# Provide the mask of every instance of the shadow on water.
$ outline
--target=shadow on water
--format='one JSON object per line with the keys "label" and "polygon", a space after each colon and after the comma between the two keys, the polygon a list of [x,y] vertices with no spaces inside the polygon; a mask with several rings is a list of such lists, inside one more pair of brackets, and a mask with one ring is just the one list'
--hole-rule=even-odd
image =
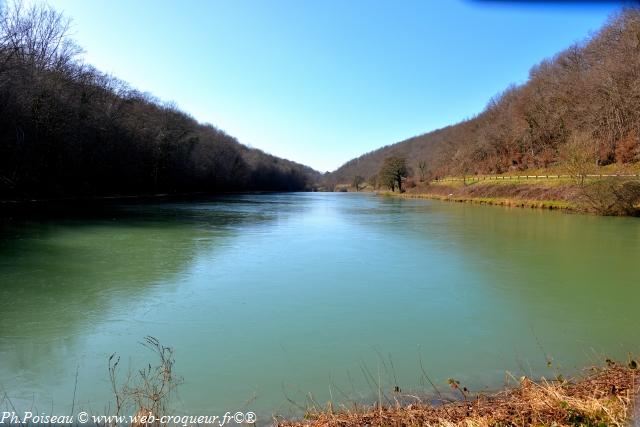
{"label": "shadow on water", "polygon": [[[68,377],[70,365],[79,364],[91,345],[86,339],[88,331],[100,330],[105,323],[131,322],[134,315],[144,319],[148,311],[162,309],[148,305],[152,295],[172,295],[189,279],[185,273],[202,253],[213,259],[227,247],[232,246],[239,229],[267,227],[283,215],[283,207],[290,200],[273,194],[267,201],[257,195],[236,195],[185,201],[175,201],[160,203],[141,203],[103,202],[86,205],[66,204],[33,211],[25,216],[0,223],[0,299],[3,303],[0,312],[0,358],[3,366],[0,387],[9,388],[18,400],[28,401],[30,393],[36,393],[44,387],[56,389],[53,384],[41,384],[48,379],[63,382]],[[292,212],[301,211],[305,206],[289,207]],[[91,377],[100,376],[96,371]]]}
{"label": "shadow on water", "polygon": [[[65,293],[76,296],[80,292],[87,295],[87,302],[103,305],[106,301],[91,297],[107,289],[122,286],[130,288],[133,283],[142,292],[147,285],[166,280],[183,269],[198,251],[213,249],[234,235],[234,229],[248,223],[254,224],[265,223],[273,218],[267,213],[262,214],[246,206],[252,202],[230,199],[224,201],[225,208],[221,210],[215,201],[198,206],[191,203],[151,204],[111,204],[65,213],[58,210],[54,216],[13,220],[0,226],[0,273],[3,278],[1,291],[12,294],[13,307],[28,303],[31,298],[20,298],[21,293],[39,295],[45,300],[47,292],[51,292],[68,304],[73,304],[74,300],[65,300]],[[239,208],[228,208],[235,203]]]}
{"label": "shadow on water", "polygon": [[117,203],[90,215],[79,213],[51,219],[30,219],[3,225],[0,247],[0,298],[11,302],[0,314],[0,359],[7,362],[0,378],[22,396],[37,391],[39,402],[48,402],[52,391],[66,397],[73,391],[73,374],[80,365],[81,389],[93,403],[105,399],[91,388],[108,389],[104,360],[114,351],[144,363],[136,342],[149,333],[176,347],[177,370],[185,379],[182,395],[185,411],[223,411],[249,401],[256,412],[286,412],[293,407],[284,395],[304,405],[311,391],[316,401],[340,400],[343,393],[358,401],[375,401],[380,381],[388,396],[396,385],[408,392],[421,386],[430,390],[417,359],[421,353],[424,369],[437,386],[446,390],[450,375],[469,387],[498,386],[506,370],[543,370],[548,354],[579,367],[591,347],[619,353],[640,339],[631,319],[639,292],[632,282],[639,275],[640,223],[624,220],[351,194],[309,194],[229,195],[199,202]]}

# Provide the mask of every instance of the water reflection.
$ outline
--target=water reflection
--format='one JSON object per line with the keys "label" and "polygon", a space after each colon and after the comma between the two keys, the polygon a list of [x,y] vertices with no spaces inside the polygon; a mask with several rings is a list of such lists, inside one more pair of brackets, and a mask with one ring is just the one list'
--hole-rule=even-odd
{"label": "water reflection", "polygon": [[176,410],[209,414],[234,409],[252,409],[262,414],[292,409],[284,394],[302,403],[310,391],[319,402],[331,398],[330,388],[360,399],[376,394],[369,377],[380,377],[386,390],[398,382],[406,391],[421,386],[418,356],[433,379],[441,386],[450,375],[473,387],[498,385],[505,369],[544,372],[548,353],[565,366],[579,366],[592,355],[591,348],[616,356],[634,350],[639,336],[634,318],[636,300],[640,295],[635,280],[640,272],[640,222],[636,219],[603,218],[350,194],[283,194],[231,196],[194,202],[114,206],[96,216],[26,222],[3,227],[0,248],[0,299],[10,302],[0,314],[0,383],[18,399],[67,404],[73,391],[75,371],[79,371],[81,404],[100,408],[108,398],[106,357],[117,350],[135,367],[149,360],[137,342],[149,333],[176,348],[177,370],[185,379]]}
{"label": "water reflection", "polygon": [[[18,401],[28,402],[34,393],[42,393],[40,403],[54,400],[59,388],[68,396],[69,373],[85,359],[88,370],[101,366],[84,378],[87,386],[105,374],[102,370],[104,352],[97,354],[91,350],[91,343],[88,339],[96,330],[126,328],[132,323],[144,321],[150,311],[158,311],[162,303],[153,302],[153,294],[174,294],[190,278],[188,271],[200,253],[206,252],[208,261],[212,263],[243,227],[260,227],[271,221],[277,221],[280,211],[272,206],[281,206],[277,199],[264,203],[254,196],[228,196],[199,204],[183,203],[108,205],[100,208],[74,212],[69,218],[24,220],[4,223],[0,232],[0,297],[3,302],[0,314],[0,357],[3,366],[0,384]],[[171,322],[178,323],[183,320],[167,318]],[[114,344],[113,351],[123,348]],[[124,349],[128,351],[132,346],[127,344]],[[65,399],[64,406],[72,403]]]}

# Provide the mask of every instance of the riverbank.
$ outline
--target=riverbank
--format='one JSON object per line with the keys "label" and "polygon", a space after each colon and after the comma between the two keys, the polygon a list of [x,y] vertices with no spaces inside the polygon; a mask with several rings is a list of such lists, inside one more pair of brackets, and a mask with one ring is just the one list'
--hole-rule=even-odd
{"label": "riverbank", "polygon": [[[492,394],[479,394],[472,396],[460,389],[461,399],[438,404],[426,403],[414,396],[416,403],[388,405],[375,404],[366,407],[344,408],[334,411],[330,405],[325,410],[309,411],[302,420],[279,420],[278,425],[282,427],[359,426],[466,426],[528,426],[532,425],[559,426],[627,426],[634,416],[635,401],[638,394],[638,374],[636,362],[632,361],[627,365],[616,364],[608,360],[607,366],[588,370],[583,377],[568,381],[562,379],[551,381],[543,380],[535,382],[525,377],[515,380],[518,385]],[[461,387],[454,382],[454,387]]]}
{"label": "riverbank", "polygon": [[460,178],[451,178],[438,181],[408,185],[405,192],[401,193],[385,191],[377,194],[408,198],[420,198],[469,203],[515,207],[560,210],[575,212],[588,212],[603,215],[635,216],[640,213],[640,181],[636,176],[628,177],[588,177],[582,183],[568,177],[516,177],[505,175],[491,179],[482,177]]}
{"label": "riverbank", "polygon": [[489,205],[511,207],[539,209],[560,210],[574,212],[580,211],[578,206],[570,202],[555,200],[537,200],[509,198],[485,197],[474,197],[454,195],[443,195],[424,193],[415,194],[409,193],[401,193],[381,192],[380,195],[415,199],[426,199],[464,203],[468,203]]}
{"label": "riverbank", "polygon": [[547,181],[533,179],[527,182],[487,181],[437,181],[426,184],[417,185],[402,193],[385,191],[377,194],[408,198],[420,198],[467,203],[471,203],[512,207],[533,208],[572,211],[580,211],[584,210],[579,201],[580,186],[568,180]]}

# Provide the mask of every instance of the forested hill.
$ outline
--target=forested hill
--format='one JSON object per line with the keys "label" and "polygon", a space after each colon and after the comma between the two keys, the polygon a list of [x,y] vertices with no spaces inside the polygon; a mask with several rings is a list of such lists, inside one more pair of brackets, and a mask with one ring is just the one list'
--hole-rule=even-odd
{"label": "forested hill", "polygon": [[81,62],[81,50],[68,36],[69,22],[51,7],[39,5],[27,7],[18,3],[8,6],[0,0],[0,200],[142,194],[265,190],[286,191],[311,189],[320,178],[320,174],[308,167],[241,145],[232,137],[210,125],[200,123],[178,109],[131,88],[123,82]]}
{"label": "forested hill", "polygon": [[484,111],[472,119],[391,145],[378,149],[348,162],[328,176],[331,183],[350,183],[358,174],[372,183],[385,158],[393,156],[404,157],[415,173],[420,162],[424,162],[431,176],[471,173],[501,173],[511,170],[523,170],[560,164],[578,151],[595,164],[604,165],[615,162],[623,164],[640,160],[640,154],[638,138],[640,134],[640,10],[635,8],[625,10],[615,16],[596,34],[532,68],[528,81],[520,86],[512,86],[490,101]]}

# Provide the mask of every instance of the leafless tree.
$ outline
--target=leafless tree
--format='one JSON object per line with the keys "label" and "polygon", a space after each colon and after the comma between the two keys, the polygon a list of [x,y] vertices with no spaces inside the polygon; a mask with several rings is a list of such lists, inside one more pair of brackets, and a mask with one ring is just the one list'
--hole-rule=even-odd
{"label": "leafless tree", "polygon": [[[435,175],[481,173],[501,173],[512,170],[548,167],[555,164],[575,171],[577,156],[588,158],[594,166],[602,166],[613,162],[626,163],[640,161],[639,141],[640,127],[640,7],[629,7],[612,16],[600,31],[533,67],[526,83],[510,87],[490,100],[483,112],[471,119],[370,152],[345,164],[331,176],[339,182],[345,182],[354,175],[370,176],[380,170],[386,158],[402,153],[408,160],[407,167],[429,168]],[[576,138],[583,140],[577,145]]]}
{"label": "leafless tree", "polygon": [[423,160],[418,163],[418,168],[420,175],[420,180],[421,182],[425,181],[425,179],[427,171],[427,163]]}
{"label": "leafless tree", "polygon": [[82,51],[70,36],[71,21],[46,3],[29,4],[15,1],[4,4],[0,11],[0,199],[164,193],[207,192],[242,190],[311,190],[320,180],[320,174],[307,167],[241,145],[237,140],[212,126],[201,124],[172,104],[132,89],[129,85],[82,62]]}
{"label": "leafless tree", "polygon": [[571,137],[569,142],[562,147],[562,157],[569,173],[581,186],[585,184],[585,179],[589,173],[591,173],[594,167],[594,160],[597,158],[591,136],[586,133],[574,133]]}
{"label": "leafless tree", "polygon": [[408,169],[405,157],[387,157],[378,175],[383,182],[393,191],[395,191],[396,186],[401,193],[403,191],[402,184],[403,180],[408,176]]}
{"label": "leafless tree", "polygon": [[362,176],[358,175],[356,175],[353,180],[352,183],[356,190],[356,192],[359,192],[361,188],[360,186],[364,183],[364,179]]}

